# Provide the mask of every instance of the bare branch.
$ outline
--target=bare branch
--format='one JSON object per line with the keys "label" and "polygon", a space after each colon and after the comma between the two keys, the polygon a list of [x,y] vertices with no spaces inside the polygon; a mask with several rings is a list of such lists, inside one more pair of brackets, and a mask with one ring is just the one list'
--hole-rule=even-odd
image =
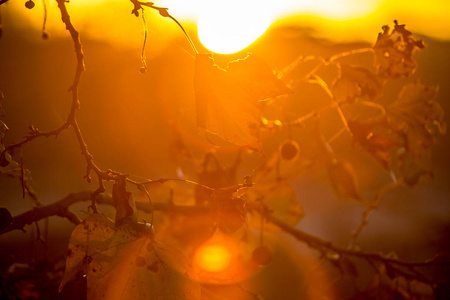
{"label": "bare branch", "polygon": [[441,266],[446,266],[450,265],[450,261],[448,260],[438,262],[435,260],[431,260],[427,262],[406,262],[398,259],[387,257],[379,253],[369,252],[353,249],[343,248],[335,245],[329,241],[323,240],[317,237],[292,227],[270,214],[264,214],[268,221],[276,225],[285,232],[293,236],[298,240],[319,251],[326,255],[328,253],[333,253],[337,254],[337,261],[343,256],[345,256],[362,259],[370,263],[380,263],[391,266],[395,273],[409,279],[420,281],[429,284],[437,283],[441,279],[430,279],[420,272],[419,273],[414,267],[429,267],[438,265]]}
{"label": "bare branch", "polygon": [[199,54],[199,53],[188,33],[186,32],[184,28],[178,20],[168,13],[168,8],[155,6],[153,2],[143,2],[136,0],[129,0],[134,4],[134,8],[131,12],[137,16],[139,15],[138,10],[143,8],[141,7],[143,6],[148,7],[157,10],[161,16],[170,18],[171,19],[178,25],[183,32],[191,47],[195,53],[195,54]]}
{"label": "bare branch", "polygon": [[[60,200],[48,205],[34,208],[26,212],[14,217],[12,222],[0,235],[15,230],[24,230],[24,227],[33,223],[52,216],[59,216],[67,219],[71,222],[76,225],[82,221],[73,213],[69,209],[70,206],[76,203],[90,201],[92,200],[95,191],[89,190],[73,193],[72,193]],[[144,203],[140,202],[136,202],[137,209],[150,213],[154,210],[165,211],[169,211],[175,213],[189,214],[207,212],[211,209],[207,206],[177,206],[171,203],[162,203],[158,202],[150,204],[149,202]],[[102,193],[95,196],[95,202],[99,204],[114,205],[111,195]]]}
{"label": "bare branch", "polygon": [[[291,235],[299,241],[305,243],[310,247],[319,251],[326,257],[328,253],[332,253],[336,254],[336,261],[345,256],[364,260],[376,268],[375,263],[382,264],[392,269],[397,275],[429,284],[439,283],[440,279],[429,278],[417,270],[418,267],[425,268],[439,266],[441,267],[450,265],[450,259],[438,257],[422,262],[407,262],[378,253],[340,247],[335,245],[331,242],[292,227],[270,214],[264,207],[248,206],[248,208],[258,211],[263,214],[266,220],[274,224],[287,234]],[[23,230],[25,226],[51,216],[59,216],[67,219],[71,222],[76,225],[81,222],[79,218],[69,210],[70,206],[76,203],[92,200],[93,191],[89,190],[70,194],[64,198],[56,202],[46,206],[36,208],[15,217],[9,227],[2,232],[0,234],[15,230]],[[156,202],[152,204],[148,202],[137,202],[136,205],[138,209],[146,212],[161,211],[184,214],[210,213],[212,208],[208,205],[182,206],[166,203]],[[113,205],[113,201],[111,195],[105,194],[100,194],[96,196],[96,203],[100,204]]]}
{"label": "bare branch", "polygon": [[15,217],[10,225],[2,234],[14,230],[23,230],[25,226],[49,217],[52,216],[58,216],[66,218],[70,221],[75,224],[79,224],[80,220],[73,213],[68,210],[68,207],[75,203],[83,201],[91,200],[92,195],[92,191],[84,191],[82,192],[70,194],[64,198],[56,202],[49,205],[34,208],[26,212]]}

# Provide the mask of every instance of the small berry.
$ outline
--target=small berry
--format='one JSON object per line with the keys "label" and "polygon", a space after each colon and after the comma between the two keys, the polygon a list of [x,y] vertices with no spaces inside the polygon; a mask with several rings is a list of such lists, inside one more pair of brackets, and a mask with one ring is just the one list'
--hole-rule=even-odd
{"label": "small berry", "polygon": [[44,31],[42,34],[42,38],[46,40],[50,37],[49,36],[48,32]]}
{"label": "small berry", "polygon": [[35,4],[32,0],[30,0],[26,2],[25,5],[26,8],[30,9],[34,8]]}
{"label": "small berry", "polygon": [[141,74],[145,74],[146,72],[146,68],[145,67],[141,67],[139,71]]}
{"label": "small berry", "polygon": [[263,245],[254,249],[253,253],[252,254],[252,259],[256,264],[261,265],[266,265],[271,261],[272,257],[272,251],[267,247]]}
{"label": "small berry", "polygon": [[299,146],[298,145],[295,141],[291,140],[287,140],[289,141],[284,142],[280,150],[282,157],[287,160],[293,160],[297,158],[299,154],[300,150]]}

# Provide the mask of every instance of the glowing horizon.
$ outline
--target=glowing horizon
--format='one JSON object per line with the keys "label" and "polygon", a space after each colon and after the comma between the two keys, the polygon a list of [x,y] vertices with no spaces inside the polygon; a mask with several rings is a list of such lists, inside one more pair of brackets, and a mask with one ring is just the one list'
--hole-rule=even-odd
{"label": "glowing horizon", "polygon": [[[200,42],[210,51],[221,53],[233,53],[247,47],[260,37],[270,26],[277,23],[314,28],[317,36],[338,42],[355,40],[373,42],[373,38],[383,25],[391,24],[396,19],[414,33],[426,35],[440,40],[450,40],[450,21],[445,13],[450,10],[450,2],[431,0],[425,5],[417,0],[405,1],[370,0],[362,2],[355,0],[281,0],[277,2],[265,0],[212,0],[208,1],[202,0],[163,0],[155,1],[155,5],[169,8],[169,12],[187,28],[190,24],[197,25]],[[68,6],[74,21],[82,33],[96,39],[139,45],[142,41],[142,19],[131,16],[127,12],[131,10],[131,3],[115,0],[73,0]],[[167,41],[176,34],[181,34],[177,26],[168,19],[161,17],[153,10],[146,10],[147,20],[150,34],[149,39],[157,38],[158,42],[152,44],[154,51],[163,48]],[[36,7],[31,10],[26,9],[22,3],[8,1],[8,5],[1,5],[6,31],[8,10],[13,9],[12,15],[22,13],[29,22],[17,25],[22,27],[29,26],[30,23],[37,28],[41,28],[43,12],[40,3],[36,2]],[[64,31],[60,24],[60,15],[55,3],[48,2],[49,11],[48,24],[50,35],[58,34]],[[108,4],[108,12],[103,6]]]}

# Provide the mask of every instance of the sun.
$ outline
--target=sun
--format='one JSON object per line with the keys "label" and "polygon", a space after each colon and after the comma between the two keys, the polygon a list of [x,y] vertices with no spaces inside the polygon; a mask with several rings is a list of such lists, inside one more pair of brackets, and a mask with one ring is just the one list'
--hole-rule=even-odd
{"label": "sun", "polygon": [[266,0],[228,0],[226,1],[223,0],[219,1],[208,1],[202,8],[198,18],[198,32],[199,38],[203,45],[209,50],[217,53],[228,54],[237,52],[245,48],[251,44],[265,32],[271,24],[272,19],[270,6]]}

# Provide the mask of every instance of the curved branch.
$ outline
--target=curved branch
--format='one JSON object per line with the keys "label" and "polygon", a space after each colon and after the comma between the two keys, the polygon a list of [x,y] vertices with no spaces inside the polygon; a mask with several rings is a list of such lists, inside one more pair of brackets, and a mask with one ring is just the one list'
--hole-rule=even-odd
{"label": "curved branch", "polygon": [[[25,226],[32,224],[46,218],[53,216],[59,216],[67,219],[73,224],[78,225],[81,221],[74,213],[69,210],[69,207],[76,203],[89,201],[93,200],[93,195],[95,191],[91,190],[81,191],[82,192],[73,193],[51,204],[44,206],[34,208],[13,218],[12,222],[4,231],[0,232],[1,235],[14,230],[24,230]],[[171,203],[164,203],[158,202],[151,204],[147,202],[137,202],[136,205],[138,209],[147,212],[151,212],[154,210],[165,211],[169,211],[174,213],[191,214],[207,212],[211,209],[207,206],[178,206]],[[111,195],[102,193],[97,195],[95,198],[95,203],[114,206],[113,200]]]}
{"label": "curved branch", "polygon": [[168,9],[169,8],[155,6],[153,2],[143,2],[136,0],[129,0],[134,4],[134,8],[131,12],[137,16],[138,16],[138,10],[143,8],[141,7],[144,6],[157,10],[161,16],[169,18],[177,24],[180,28],[184,34],[195,54],[199,54],[199,52],[195,46],[195,45],[189,35],[179,21],[171,15],[169,14]]}
{"label": "curved branch", "polygon": [[84,191],[82,192],[69,194],[69,195],[62,199],[49,205],[34,208],[24,213],[14,217],[11,224],[0,234],[15,230],[24,230],[25,226],[49,217],[52,216],[59,216],[67,219],[73,223],[77,225],[81,222],[76,215],[69,211],[68,207],[77,202],[90,200],[92,196],[92,191]]}
{"label": "curved branch", "polygon": [[72,38],[74,45],[77,61],[77,66],[72,86],[68,90],[72,92],[72,106],[69,115],[67,119],[67,123],[72,126],[81,149],[82,154],[85,158],[87,165],[86,179],[90,182],[90,171],[93,170],[98,175],[99,179],[106,179],[109,177],[93,162],[93,157],[88,150],[75,116],[80,104],[78,96],[78,87],[82,73],[85,69],[84,59],[84,55],[79,33],[74,27],[70,19],[66,6],[66,0],[57,0],[58,6],[60,10],[62,20],[70,34]]}
{"label": "curved branch", "polygon": [[[286,233],[292,236],[299,241],[305,243],[310,247],[324,254],[333,253],[338,257],[334,260],[339,260],[342,256],[357,258],[364,260],[371,264],[380,263],[390,268],[398,275],[430,284],[438,283],[440,280],[430,279],[416,269],[417,267],[423,268],[439,266],[441,267],[450,265],[450,260],[445,257],[436,256],[435,258],[422,262],[408,262],[385,256],[382,254],[374,252],[368,252],[357,249],[350,249],[337,246],[332,243],[288,225],[271,214],[263,207],[249,205],[248,208],[252,209],[264,214],[266,220],[277,226]],[[46,206],[34,208],[29,211],[14,217],[12,222],[0,235],[15,230],[23,230],[25,226],[52,216],[59,216],[67,219],[76,225],[81,222],[79,218],[69,210],[70,206],[76,203],[92,200],[93,191],[89,190],[70,194],[62,199]],[[156,202],[152,204],[145,202],[137,202],[136,205],[138,209],[146,212],[163,211],[174,213],[187,214],[210,213],[212,208],[207,205],[183,206],[176,205],[172,203],[166,203]],[[95,199],[98,204],[114,205],[111,194],[98,194]]]}
{"label": "curved branch", "polygon": [[59,127],[53,130],[45,132],[42,132],[33,126],[29,126],[30,132],[22,141],[12,144],[6,147],[5,148],[0,155],[0,160],[5,159],[6,152],[7,153],[11,153],[16,149],[21,147],[37,138],[44,137],[48,137],[46,138],[53,136],[57,137],[62,131],[68,129],[70,125],[70,123],[66,121],[65,123],[64,123]]}
{"label": "curved branch", "polygon": [[338,260],[343,256],[362,259],[370,263],[381,263],[392,268],[393,272],[404,277],[430,284],[438,283],[440,279],[434,280],[429,278],[416,270],[416,267],[446,266],[450,265],[450,260],[438,261],[435,259],[429,260],[425,262],[406,262],[398,259],[387,257],[382,254],[373,252],[368,252],[360,250],[344,248],[335,245],[329,241],[323,240],[313,235],[304,232],[288,225],[270,214],[265,214],[266,221],[273,223],[285,232],[291,235],[298,240],[307,244],[311,247],[325,254],[330,253],[338,254],[336,260]]}

